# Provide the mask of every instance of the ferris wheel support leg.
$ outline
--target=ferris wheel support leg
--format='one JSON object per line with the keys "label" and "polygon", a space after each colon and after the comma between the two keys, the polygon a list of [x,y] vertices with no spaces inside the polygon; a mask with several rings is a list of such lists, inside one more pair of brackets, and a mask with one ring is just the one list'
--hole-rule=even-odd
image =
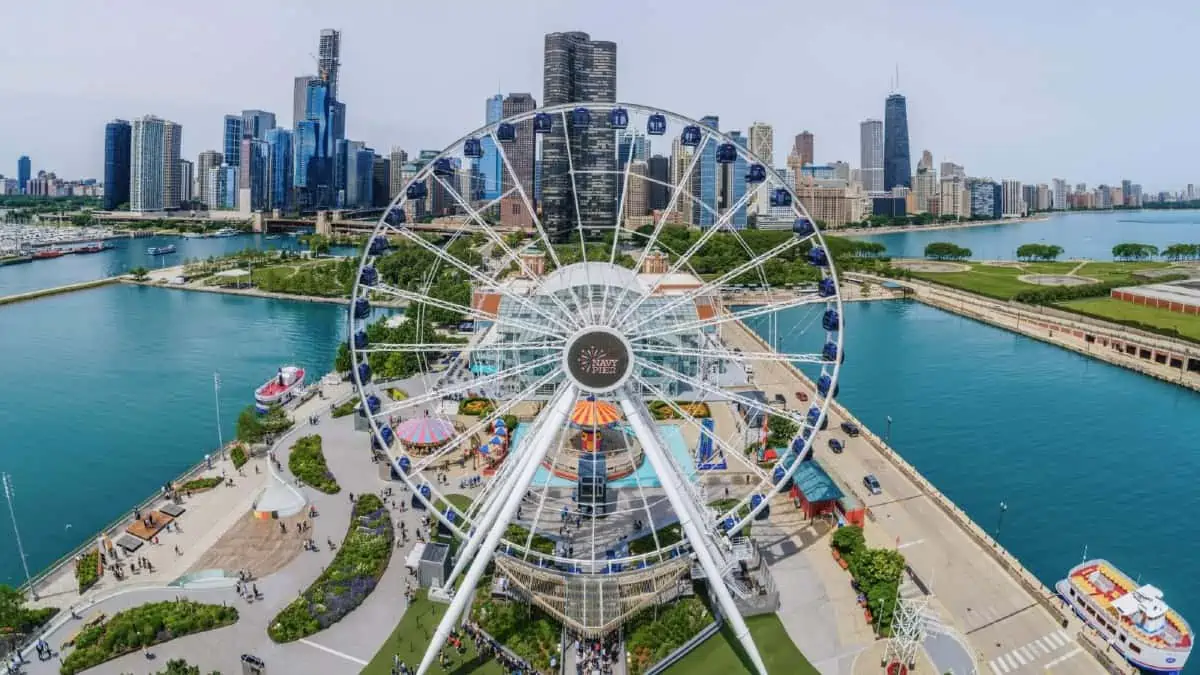
{"label": "ferris wheel support leg", "polygon": [[620,402],[626,418],[630,422],[647,458],[658,476],[669,501],[678,516],[686,537],[692,546],[722,609],[744,651],[754,665],[759,675],[768,675],[765,665],[744,620],[723,580],[723,575],[711,548],[711,540],[701,530],[698,506],[685,493],[679,476],[670,460],[666,455],[656,432],[644,416],[642,408],[635,402],[626,390],[620,394]]}
{"label": "ferris wheel support leg", "polygon": [[[465,576],[460,589],[456,592],[431,641],[416,674],[424,675],[436,659],[470,599],[475,588],[487,567],[520,503],[525,492],[531,483],[542,458],[550,447],[553,436],[549,432],[539,435],[538,443],[526,449],[529,461],[521,466],[511,491],[500,500],[495,525],[488,531]],[[549,430],[565,427],[576,400],[576,387],[568,384],[559,392],[559,397],[548,411],[543,428]]]}

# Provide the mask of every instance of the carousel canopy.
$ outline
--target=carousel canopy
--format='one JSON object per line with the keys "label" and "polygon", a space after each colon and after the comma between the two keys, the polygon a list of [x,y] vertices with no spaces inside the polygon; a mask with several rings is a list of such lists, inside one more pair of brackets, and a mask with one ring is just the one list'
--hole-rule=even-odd
{"label": "carousel canopy", "polygon": [[420,417],[404,421],[396,427],[395,433],[397,438],[407,445],[433,445],[442,443],[454,437],[455,429],[450,421],[428,417]]}
{"label": "carousel canopy", "polygon": [[571,416],[571,423],[576,426],[585,429],[596,427],[606,427],[616,423],[622,418],[619,410],[613,405],[607,402],[590,400],[579,401],[575,406]]}

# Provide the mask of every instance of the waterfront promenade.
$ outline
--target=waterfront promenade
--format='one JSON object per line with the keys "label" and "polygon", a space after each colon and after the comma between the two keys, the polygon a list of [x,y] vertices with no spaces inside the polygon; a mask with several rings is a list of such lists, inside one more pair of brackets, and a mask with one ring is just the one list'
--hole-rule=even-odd
{"label": "waterfront promenade", "polygon": [[[1088,654],[1078,635],[1082,625],[1071,616],[1064,630],[1059,600],[964,514],[847,411],[836,403],[831,409],[829,434],[845,435],[835,431],[844,420],[855,421],[864,432],[858,437],[845,439],[845,452],[836,455],[817,448],[824,466],[839,476],[870,511],[866,531],[871,545],[897,547],[925,586],[931,590],[936,614],[927,618],[932,631],[963,636],[974,652],[980,672],[998,675],[1019,671],[1041,670],[1053,662],[1056,673],[1097,673],[1104,668]],[[795,399],[795,391],[813,392],[811,382],[789,364],[764,363],[756,370],[755,385],[771,397],[780,393],[794,409],[803,405]],[[722,331],[728,347],[760,352],[770,346],[739,323]],[[867,473],[875,474],[883,486],[882,494],[874,496],[858,487]],[[802,631],[809,630],[804,621],[786,621],[787,614],[781,614],[792,637],[803,647]],[[782,597],[785,609],[793,598]]]}
{"label": "waterfront promenade", "polygon": [[922,226],[893,226],[837,228],[822,230],[827,234],[834,236],[859,236],[949,230],[1002,225],[1048,220],[1048,216],[1030,216],[1030,217],[975,221],[970,220],[945,223],[940,222]]}

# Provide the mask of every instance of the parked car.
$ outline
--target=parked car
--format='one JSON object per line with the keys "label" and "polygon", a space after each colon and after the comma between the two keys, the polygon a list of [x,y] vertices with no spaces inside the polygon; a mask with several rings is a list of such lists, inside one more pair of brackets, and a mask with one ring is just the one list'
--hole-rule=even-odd
{"label": "parked car", "polygon": [[773,403],[780,405],[786,405],[786,401],[785,397],[781,394],[775,394],[773,398]]}
{"label": "parked car", "polygon": [[843,431],[850,437],[855,437],[859,435],[860,431],[856,424],[848,421],[844,421],[840,426]]}
{"label": "parked car", "polygon": [[800,402],[807,402],[809,398],[805,392],[801,391],[797,391],[795,394],[797,398]]}
{"label": "parked car", "polygon": [[844,445],[841,440],[835,439],[830,439],[828,443],[829,449],[836,454],[840,454],[844,450]]}
{"label": "parked car", "polygon": [[882,490],[880,483],[873,474],[869,474],[863,477],[863,484],[872,495],[877,495],[881,494]]}

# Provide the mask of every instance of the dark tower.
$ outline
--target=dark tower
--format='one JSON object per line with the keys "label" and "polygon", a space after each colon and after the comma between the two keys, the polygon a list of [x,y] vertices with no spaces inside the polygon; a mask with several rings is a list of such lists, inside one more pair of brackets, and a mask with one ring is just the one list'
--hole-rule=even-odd
{"label": "dark tower", "polygon": [[911,166],[905,97],[899,94],[892,94],[886,99],[885,112],[884,182],[884,190],[890,190],[894,187],[899,186],[911,188]]}
{"label": "dark tower", "polygon": [[669,199],[669,192],[666,184],[670,184],[670,159],[660,155],[654,155],[648,161],[648,177],[663,184],[650,183],[648,187],[647,204],[650,211],[666,209]]}
{"label": "dark tower", "polygon": [[128,121],[117,119],[105,125],[104,189],[103,208],[110,211],[116,209],[119,205],[128,203],[130,195],[131,161],[131,125]]}

